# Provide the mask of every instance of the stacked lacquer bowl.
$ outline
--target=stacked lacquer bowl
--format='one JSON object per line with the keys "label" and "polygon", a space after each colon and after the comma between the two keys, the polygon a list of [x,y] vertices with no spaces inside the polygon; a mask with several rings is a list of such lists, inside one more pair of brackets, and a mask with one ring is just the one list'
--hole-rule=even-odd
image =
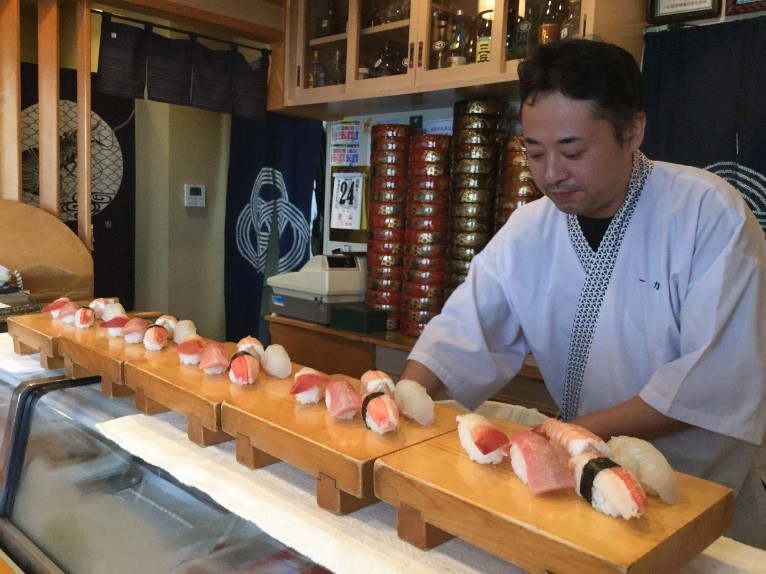
{"label": "stacked lacquer bowl", "polygon": [[454,106],[451,176],[451,194],[449,250],[447,285],[449,293],[465,280],[472,259],[487,243],[495,232],[495,211],[500,169],[500,155],[510,131],[510,122],[507,116],[509,104],[505,101],[487,99],[483,100],[465,100],[456,102]]}
{"label": "stacked lacquer bowl", "polygon": [[496,230],[500,229],[514,210],[531,201],[540,198],[542,194],[533,181],[529,167],[526,151],[521,137],[514,136],[508,139],[504,147],[501,171],[501,183],[497,197],[495,221]]}
{"label": "stacked lacquer bowl", "polygon": [[404,273],[405,225],[405,208],[408,186],[410,126],[400,124],[379,124],[372,127],[371,138],[371,198],[369,212],[369,234],[367,260],[367,281],[366,304],[373,308],[382,309],[388,311],[387,330],[399,330]]}
{"label": "stacked lacquer bowl", "polygon": [[418,336],[431,318],[440,312],[444,302],[447,266],[447,250],[449,202],[450,135],[415,134],[410,139],[409,188],[406,205],[406,222],[404,264],[405,271],[402,294],[400,330],[404,335]]}

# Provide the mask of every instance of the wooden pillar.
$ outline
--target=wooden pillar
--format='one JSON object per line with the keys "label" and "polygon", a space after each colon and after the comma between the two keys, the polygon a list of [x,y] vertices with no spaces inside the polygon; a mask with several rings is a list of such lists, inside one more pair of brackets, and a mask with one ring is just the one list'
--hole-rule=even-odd
{"label": "wooden pillar", "polygon": [[21,189],[21,167],[20,144],[21,139],[20,106],[20,0],[0,0],[0,198],[16,201],[20,201],[22,197]]}
{"label": "wooden pillar", "polygon": [[88,249],[92,251],[91,180],[91,46],[91,0],[77,0],[77,39],[76,43],[77,49],[76,67],[77,71],[77,171],[78,235]]}
{"label": "wooden pillar", "polygon": [[59,72],[59,58],[60,54],[59,41],[59,0],[38,0],[38,83],[39,105],[39,207],[60,218],[60,167]]}

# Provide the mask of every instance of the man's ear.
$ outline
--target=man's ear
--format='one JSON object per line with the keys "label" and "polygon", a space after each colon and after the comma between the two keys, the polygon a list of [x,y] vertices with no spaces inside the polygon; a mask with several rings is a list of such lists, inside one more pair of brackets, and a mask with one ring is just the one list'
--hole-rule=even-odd
{"label": "man's ear", "polygon": [[640,112],[635,115],[633,119],[626,129],[624,135],[624,144],[632,151],[637,151],[643,141],[646,124],[646,115],[642,112]]}

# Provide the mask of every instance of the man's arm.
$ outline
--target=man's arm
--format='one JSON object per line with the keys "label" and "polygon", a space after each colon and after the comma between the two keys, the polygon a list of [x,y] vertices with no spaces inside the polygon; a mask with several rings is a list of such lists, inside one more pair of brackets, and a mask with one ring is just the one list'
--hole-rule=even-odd
{"label": "man's arm", "polygon": [[433,372],[421,363],[413,360],[407,360],[404,368],[399,379],[410,379],[415,381],[423,386],[431,397],[435,397],[438,392],[443,389],[443,383]]}
{"label": "man's arm", "polygon": [[690,428],[691,425],[664,415],[649,405],[637,396],[625,402],[610,408],[598,411],[576,418],[572,422],[588,429],[605,440],[615,436],[625,435],[648,440],[671,434]]}

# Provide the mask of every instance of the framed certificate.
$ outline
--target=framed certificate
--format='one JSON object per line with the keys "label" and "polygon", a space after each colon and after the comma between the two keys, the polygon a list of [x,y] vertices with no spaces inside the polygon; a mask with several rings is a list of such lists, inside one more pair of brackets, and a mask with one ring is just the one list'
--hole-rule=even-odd
{"label": "framed certificate", "polygon": [[648,19],[651,24],[659,25],[660,24],[679,23],[698,19],[713,18],[719,16],[721,11],[721,0],[649,0],[648,5]]}

